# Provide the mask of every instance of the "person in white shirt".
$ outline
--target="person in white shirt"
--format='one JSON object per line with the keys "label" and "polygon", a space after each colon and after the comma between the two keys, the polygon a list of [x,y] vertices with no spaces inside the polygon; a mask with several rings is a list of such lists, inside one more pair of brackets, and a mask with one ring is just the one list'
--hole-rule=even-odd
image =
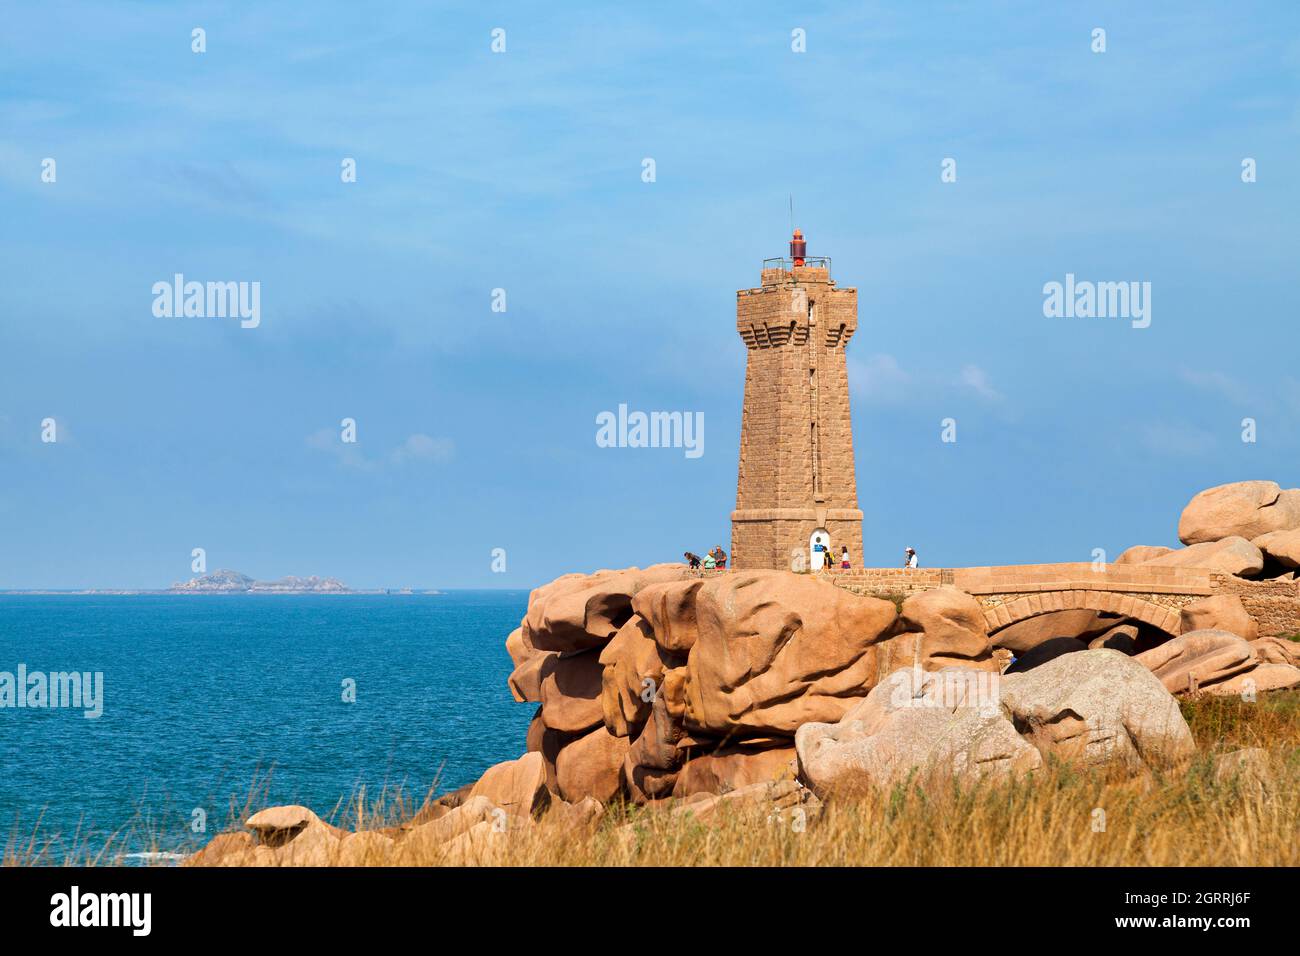
{"label": "person in white shirt", "polygon": [[914,569],[919,567],[918,557],[915,549],[908,547],[905,550],[905,561],[904,568]]}

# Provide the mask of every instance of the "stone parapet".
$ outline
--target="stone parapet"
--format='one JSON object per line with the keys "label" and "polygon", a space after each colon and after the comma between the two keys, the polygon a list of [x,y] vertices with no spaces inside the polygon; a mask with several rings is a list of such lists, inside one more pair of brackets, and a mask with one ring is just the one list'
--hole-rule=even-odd
{"label": "stone parapet", "polygon": [[1210,576],[1215,593],[1235,594],[1240,599],[1246,610],[1257,623],[1260,637],[1289,637],[1300,634],[1300,582],[1293,580],[1252,581],[1221,573],[1214,573]]}
{"label": "stone parapet", "polygon": [[1215,593],[1235,593],[1258,625],[1260,636],[1287,636],[1300,634],[1300,582],[1293,580],[1251,581],[1206,569],[1137,565],[1097,565],[1082,562],[1070,563],[942,569],[864,568],[831,571],[824,576],[836,585],[862,595],[905,596],[938,587],[953,586],[975,596],[983,608],[991,632],[1030,617],[1063,610],[1088,609],[1142,621],[1174,635],[1181,631],[1181,609]]}

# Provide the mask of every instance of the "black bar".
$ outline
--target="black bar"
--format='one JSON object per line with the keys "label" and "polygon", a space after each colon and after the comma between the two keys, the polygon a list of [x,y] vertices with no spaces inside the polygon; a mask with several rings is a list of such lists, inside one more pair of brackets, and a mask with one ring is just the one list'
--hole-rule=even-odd
{"label": "black bar", "polygon": [[654,869],[352,869],[10,868],[0,870],[0,922],[8,942],[34,936],[135,939],[132,927],[53,927],[54,895],[114,893],[150,893],[148,938],[185,945],[284,940],[298,943],[405,938],[458,947],[477,937],[487,946],[553,940],[614,945],[645,932],[672,948],[715,938],[732,952],[737,944],[771,946],[778,938],[804,939],[803,949],[849,932],[867,948],[892,938],[932,946],[978,939],[1165,940],[1182,944],[1194,935],[1227,946],[1254,932],[1280,934],[1293,921],[1294,872],[1280,869]]}

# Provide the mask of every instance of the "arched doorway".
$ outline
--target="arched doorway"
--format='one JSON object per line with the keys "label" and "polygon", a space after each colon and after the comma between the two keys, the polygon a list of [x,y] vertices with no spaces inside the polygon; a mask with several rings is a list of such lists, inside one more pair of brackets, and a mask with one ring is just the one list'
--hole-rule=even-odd
{"label": "arched doorway", "polygon": [[826,528],[818,528],[810,534],[809,553],[810,569],[815,572],[830,566],[830,536]]}

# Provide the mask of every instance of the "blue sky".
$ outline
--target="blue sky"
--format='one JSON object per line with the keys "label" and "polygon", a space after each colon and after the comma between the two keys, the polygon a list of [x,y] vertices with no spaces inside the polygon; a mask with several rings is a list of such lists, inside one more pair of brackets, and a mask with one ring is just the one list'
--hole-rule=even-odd
{"label": "blue sky", "polygon": [[[38,3],[10,10],[0,45],[0,587],[158,587],[190,576],[190,549],[251,575],[332,574],[355,586],[530,587],[566,571],[651,563],[729,541],[745,353],[734,327],[735,289],[757,285],[761,259],[785,253],[791,195],[812,254],[833,256],[837,281],[859,288],[860,328],[849,349],[859,492],[867,563],[895,565],[908,544],[932,567],[1086,559],[1136,543],[1173,544],[1179,510],[1202,487],[1252,477],[1300,486],[1300,383],[1295,328],[1300,289],[1300,5],[1276,3],[737,4],[333,4]],[[153,316],[151,286],[180,272],[190,279],[261,282],[261,323]],[[1065,278],[1152,283],[1152,323],[1043,317],[1043,286]],[[595,416],[618,407],[703,412],[706,450],[598,448]],[[355,447],[333,441],[345,416],[358,421]],[[940,442],[941,419],[957,419],[957,443]],[[340,182],[342,158],[357,159],[357,183]],[[1241,442],[1242,418],[1257,419],[1258,441]],[[191,52],[192,28],[207,30],[207,53]],[[507,573],[491,572],[491,549],[505,548]],[[1258,182],[1240,181],[1244,157],[1257,160]],[[40,441],[45,417],[58,422],[58,443]],[[957,160],[957,182],[939,181],[944,158]],[[41,182],[43,158],[57,160],[57,182]],[[1093,28],[1106,29],[1106,53],[1090,51]],[[506,289],[507,312],[490,310],[494,288]],[[496,27],[506,30],[506,53],[489,50]],[[791,51],[793,29],[806,30],[807,52]],[[656,182],[641,181],[643,158],[656,160]]]}

